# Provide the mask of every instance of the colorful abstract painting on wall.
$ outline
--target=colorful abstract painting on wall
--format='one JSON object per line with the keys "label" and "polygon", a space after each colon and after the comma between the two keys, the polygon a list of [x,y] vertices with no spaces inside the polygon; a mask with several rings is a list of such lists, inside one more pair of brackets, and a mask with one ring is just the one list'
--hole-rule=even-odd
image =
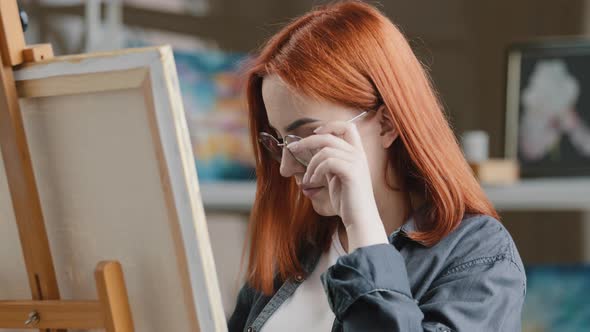
{"label": "colorful abstract painting on wall", "polygon": [[255,181],[254,158],[248,128],[248,120],[243,72],[247,61],[251,58],[246,54],[227,52],[206,41],[193,36],[138,28],[126,27],[126,47],[143,47],[159,45],[172,45],[187,123],[190,134],[199,180],[203,182],[232,181]]}
{"label": "colorful abstract painting on wall", "polygon": [[186,116],[200,179],[205,181],[228,180],[253,180],[254,175],[254,159],[248,131],[247,114],[246,104],[244,98],[242,79],[240,71],[246,58],[238,54],[231,54],[214,51],[187,52],[174,50],[174,53]]}
{"label": "colorful abstract painting on wall", "polygon": [[523,332],[569,332],[590,331],[590,300],[586,294],[590,294],[590,265],[557,266],[532,266],[526,267],[527,277],[527,291],[523,315]]}

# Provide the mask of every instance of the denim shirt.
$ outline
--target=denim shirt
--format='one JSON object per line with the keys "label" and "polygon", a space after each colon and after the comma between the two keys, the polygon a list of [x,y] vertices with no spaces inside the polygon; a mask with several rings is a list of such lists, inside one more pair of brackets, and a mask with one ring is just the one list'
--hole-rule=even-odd
{"label": "denim shirt", "polygon": [[[321,281],[331,309],[336,316],[331,331],[478,331],[521,331],[521,313],[526,291],[526,279],[523,264],[511,236],[500,222],[492,217],[484,215],[466,215],[458,227],[434,246],[428,247],[405,236],[416,228],[416,218],[421,217],[415,213],[408,221],[389,236],[389,244],[378,244],[359,248],[344,256],[339,257],[336,263],[321,275]],[[236,306],[228,322],[229,332],[257,332],[278,307],[291,295],[304,280],[304,275],[281,282],[275,279],[275,292],[270,296],[266,296],[246,284],[240,289]],[[322,252],[317,252],[302,260],[305,271],[309,274],[315,267]]]}

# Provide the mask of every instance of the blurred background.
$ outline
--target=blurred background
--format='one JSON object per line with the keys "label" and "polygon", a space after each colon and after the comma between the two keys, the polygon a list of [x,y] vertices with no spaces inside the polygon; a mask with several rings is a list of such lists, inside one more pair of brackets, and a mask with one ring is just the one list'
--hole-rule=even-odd
{"label": "blurred background", "polygon": [[[590,1],[509,0],[487,1],[451,0],[384,0],[373,3],[401,28],[431,76],[466,156],[516,242],[526,266],[529,281],[527,301],[523,317],[525,331],[581,331],[590,329],[590,210],[590,38]],[[250,207],[253,200],[255,178],[240,76],[243,65],[269,37],[291,19],[324,2],[305,0],[139,0],[117,1],[23,0],[19,3],[29,16],[29,27],[26,33],[27,44],[50,42],[57,55],[112,50],[130,47],[170,44],[173,48],[198,170],[226,312],[231,313],[242,277],[239,271]]]}

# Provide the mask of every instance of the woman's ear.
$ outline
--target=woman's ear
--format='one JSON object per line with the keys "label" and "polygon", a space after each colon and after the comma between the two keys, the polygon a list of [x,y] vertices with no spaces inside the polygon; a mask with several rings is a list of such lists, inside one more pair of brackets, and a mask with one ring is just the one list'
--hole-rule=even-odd
{"label": "woman's ear", "polygon": [[382,105],[379,109],[377,115],[378,120],[379,118],[380,129],[380,133],[382,146],[386,149],[390,147],[393,142],[398,138],[399,134],[398,130],[395,127],[391,118],[391,116],[386,106]]}

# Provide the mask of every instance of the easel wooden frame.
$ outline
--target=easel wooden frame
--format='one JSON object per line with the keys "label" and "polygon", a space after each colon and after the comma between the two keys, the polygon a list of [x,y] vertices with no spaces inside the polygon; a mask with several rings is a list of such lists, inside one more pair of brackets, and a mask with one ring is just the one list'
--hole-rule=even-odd
{"label": "easel wooden frame", "polygon": [[0,328],[25,328],[59,330],[64,329],[104,329],[108,332],[121,332],[134,331],[133,322],[121,265],[115,261],[107,261],[99,262],[95,271],[98,300],[81,301],[73,300],[60,300],[59,290],[35,180],[18,100],[18,96],[12,68],[25,62],[32,62],[53,57],[51,45],[47,44],[26,47],[16,0],[1,0],[0,5],[0,144],[5,165],[8,183],[11,195],[32,296],[34,300],[16,301],[0,301]]}

